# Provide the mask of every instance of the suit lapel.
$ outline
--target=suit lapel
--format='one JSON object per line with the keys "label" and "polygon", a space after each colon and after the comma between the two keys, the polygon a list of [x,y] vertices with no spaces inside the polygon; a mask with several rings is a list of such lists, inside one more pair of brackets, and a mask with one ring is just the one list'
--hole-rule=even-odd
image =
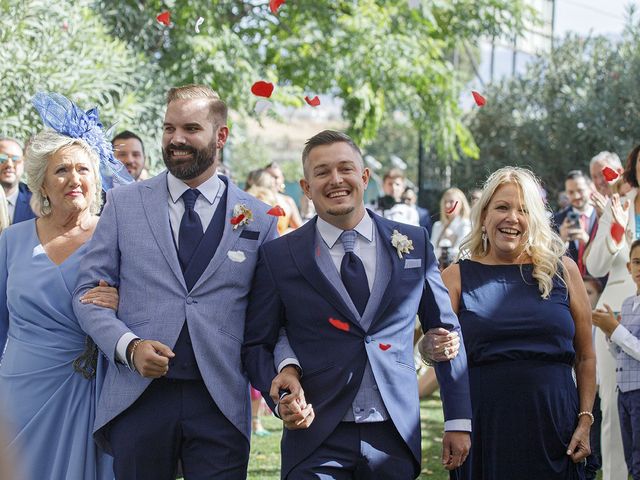
{"label": "suit lapel", "polygon": [[[382,293],[377,300],[378,305],[376,309],[372,310],[373,320],[370,325],[379,319],[386,309],[391,301],[393,295],[387,292],[389,285],[398,286],[400,275],[404,267],[404,261],[398,258],[397,252],[391,243],[391,236],[394,229],[402,231],[400,226],[385,220],[375,215],[371,215],[377,230],[378,251],[385,251],[383,262],[387,262],[389,275],[380,279],[382,289]],[[374,291],[377,291],[376,285],[374,283]],[[377,260],[380,261],[380,253]],[[365,314],[369,313],[365,311]]]}
{"label": "suit lapel", "polygon": [[333,305],[344,317],[348,319],[360,330],[363,330],[357,319],[336,289],[322,272],[315,258],[320,252],[315,240],[316,226],[317,217],[286,236],[288,245],[295,264],[301,274],[307,281],[319,294]]}
{"label": "suit lapel", "polygon": [[152,232],[160,250],[180,283],[187,289],[179,262],[170,224],[169,220],[168,205],[169,192],[167,187],[166,172],[165,172],[148,181],[140,191],[142,199],[143,208]]}

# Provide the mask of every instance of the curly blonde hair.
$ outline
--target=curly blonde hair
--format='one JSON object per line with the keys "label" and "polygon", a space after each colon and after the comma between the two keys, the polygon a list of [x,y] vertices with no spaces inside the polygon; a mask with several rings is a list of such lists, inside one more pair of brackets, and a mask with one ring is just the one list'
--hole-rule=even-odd
{"label": "curly blonde hair", "polygon": [[487,251],[483,250],[482,229],[488,206],[495,193],[501,186],[511,183],[516,185],[520,193],[520,200],[524,208],[528,221],[524,251],[532,260],[533,266],[533,277],[537,281],[539,290],[543,299],[548,298],[553,288],[553,280],[556,275],[564,285],[562,258],[565,252],[565,246],[559,235],[551,228],[550,217],[551,213],[541,196],[541,185],[536,176],[528,169],[507,166],[498,170],[489,176],[484,185],[481,197],[471,211],[472,230],[460,247],[461,252],[476,258],[481,258],[487,255],[491,247],[489,244]]}

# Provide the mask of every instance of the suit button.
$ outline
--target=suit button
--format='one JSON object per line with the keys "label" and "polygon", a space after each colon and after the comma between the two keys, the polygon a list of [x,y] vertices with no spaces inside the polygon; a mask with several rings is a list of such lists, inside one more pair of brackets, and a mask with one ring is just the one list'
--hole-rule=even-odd
{"label": "suit button", "polygon": [[367,343],[371,343],[372,339],[371,336],[367,335],[365,338],[365,342]]}
{"label": "suit button", "polygon": [[377,391],[378,389],[377,385],[373,385],[372,388],[374,391]]}
{"label": "suit button", "polygon": [[356,407],[355,410],[356,413],[360,413],[364,410],[362,408],[358,407]]}
{"label": "suit button", "polygon": [[189,305],[190,305],[194,302],[193,301],[192,297],[187,297],[186,299],[186,303]]}

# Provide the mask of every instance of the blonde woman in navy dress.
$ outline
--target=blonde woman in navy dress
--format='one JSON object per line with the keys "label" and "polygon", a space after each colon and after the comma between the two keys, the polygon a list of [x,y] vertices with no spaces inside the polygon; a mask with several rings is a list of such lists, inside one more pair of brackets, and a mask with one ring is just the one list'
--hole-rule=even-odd
{"label": "blonde woman in navy dress", "polygon": [[[589,437],[595,388],[595,360],[591,340],[591,308],[577,265],[565,255],[563,242],[550,227],[547,212],[539,193],[539,183],[529,170],[506,166],[492,174],[487,181],[481,198],[472,213],[473,230],[460,248],[471,256],[443,271],[443,280],[449,290],[453,308],[458,313],[468,358],[473,417],[471,455],[458,473],[463,478],[477,480],[574,480],[585,478],[581,462],[590,454]],[[578,387],[571,376],[574,367]]]}

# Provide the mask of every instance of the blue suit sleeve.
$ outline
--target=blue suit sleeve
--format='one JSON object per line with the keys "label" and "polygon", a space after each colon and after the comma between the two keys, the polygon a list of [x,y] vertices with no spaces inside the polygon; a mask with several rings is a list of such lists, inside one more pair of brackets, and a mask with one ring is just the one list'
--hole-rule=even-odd
{"label": "blue suit sleeve", "polygon": [[7,253],[7,235],[6,232],[0,235],[0,359],[3,353],[5,344],[7,339],[7,335],[9,326],[9,315],[7,305],[7,280],[8,276]]}
{"label": "blue suit sleeve", "polygon": [[260,251],[248,303],[242,352],[243,365],[254,388],[261,391],[272,408],[274,407],[268,396],[272,380],[277,375],[274,364],[274,349],[278,339],[284,311],[283,305],[277,289],[263,245]]}
{"label": "blue suit sleeve", "polygon": [[424,332],[431,328],[441,327],[459,333],[461,342],[458,355],[452,360],[447,362],[437,362],[434,367],[440,387],[445,421],[459,419],[471,419],[471,408],[466,351],[462,339],[462,333],[458,319],[452,308],[448,292],[442,281],[436,258],[431,244],[429,240],[425,229],[425,280],[422,298],[418,315]]}
{"label": "blue suit sleeve", "polygon": [[100,349],[115,366],[115,353],[117,341],[129,330],[112,309],[100,307],[90,304],[82,304],[79,299],[89,290],[97,285],[100,280],[104,280],[111,286],[119,287],[120,252],[118,242],[118,229],[115,202],[112,189],[107,194],[107,201],[86,253],[82,260],[76,288],[73,297],[73,305],[74,311],[83,330],[93,339]]}

